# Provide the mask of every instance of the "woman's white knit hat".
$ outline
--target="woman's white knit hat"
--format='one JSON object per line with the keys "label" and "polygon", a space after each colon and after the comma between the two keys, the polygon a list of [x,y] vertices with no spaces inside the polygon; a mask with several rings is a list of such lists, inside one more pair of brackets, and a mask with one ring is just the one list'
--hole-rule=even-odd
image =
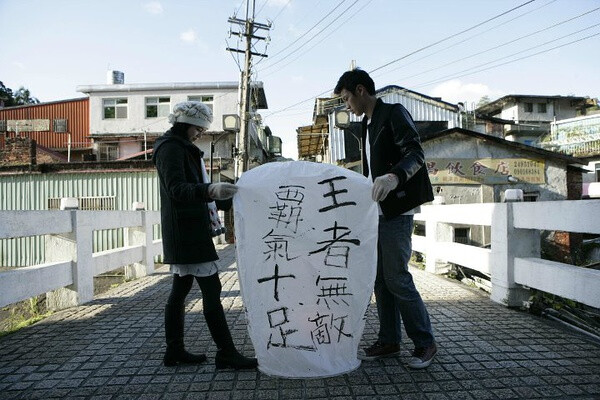
{"label": "woman's white knit hat", "polygon": [[169,115],[168,119],[171,124],[174,124],[178,122],[182,123],[186,123],[207,129],[210,127],[213,117],[211,109],[204,103],[197,101],[186,101],[175,105],[173,112]]}

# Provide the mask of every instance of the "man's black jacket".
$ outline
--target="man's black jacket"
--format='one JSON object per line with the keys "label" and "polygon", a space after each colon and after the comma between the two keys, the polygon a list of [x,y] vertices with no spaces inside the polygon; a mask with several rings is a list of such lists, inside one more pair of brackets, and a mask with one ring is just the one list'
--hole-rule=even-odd
{"label": "man's black jacket", "polygon": [[393,173],[398,176],[399,183],[396,189],[390,192],[386,198],[380,202],[381,209],[387,219],[393,218],[422,204],[433,200],[433,193],[426,166],[418,132],[408,111],[400,104],[385,104],[381,99],[377,100],[368,129],[369,133],[368,137],[370,148],[370,158],[368,166],[366,162],[365,142],[367,134],[367,116],[363,118],[362,124],[363,174],[368,177],[370,165],[372,180],[388,173]]}

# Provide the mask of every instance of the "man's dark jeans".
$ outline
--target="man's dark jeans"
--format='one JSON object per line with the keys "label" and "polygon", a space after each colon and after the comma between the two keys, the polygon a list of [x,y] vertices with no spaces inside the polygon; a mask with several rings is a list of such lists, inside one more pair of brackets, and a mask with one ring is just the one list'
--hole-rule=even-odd
{"label": "man's dark jeans", "polygon": [[404,322],[406,332],[416,347],[427,347],[433,344],[434,340],[429,315],[419,293],[415,287],[412,276],[408,270],[408,264],[411,254],[411,238],[413,227],[413,215],[401,215],[392,219],[386,220],[384,216],[379,217],[377,274],[375,284],[375,293],[380,324],[379,341],[383,343],[401,343],[402,322]]}

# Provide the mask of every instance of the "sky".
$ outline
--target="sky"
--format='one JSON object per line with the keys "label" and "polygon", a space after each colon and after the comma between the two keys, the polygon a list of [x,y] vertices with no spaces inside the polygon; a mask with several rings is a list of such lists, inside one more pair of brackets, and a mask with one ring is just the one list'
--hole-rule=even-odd
{"label": "sky", "polygon": [[[269,108],[260,111],[264,124],[283,140],[283,156],[297,159],[296,128],[311,124],[314,98],[330,96],[338,78],[352,63],[371,73],[377,88],[393,84],[453,103],[464,102],[470,110],[484,95],[493,100],[509,94],[600,96],[600,0],[249,0],[251,15],[254,1],[255,22],[272,25],[269,30],[260,30],[256,34],[270,39],[254,41],[254,51],[269,57],[252,57],[252,79],[263,82]],[[124,71],[126,83],[208,82],[239,80],[243,56],[226,51],[226,47],[243,48],[244,44],[233,32],[239,31],[239,26],[228,22],[229,17],[246,18],[246,0],[0,0],[0,81],[14,91],[23,86],[42,102],[84,97],[75,89],[79,85],[105,84],[107,69]]]}

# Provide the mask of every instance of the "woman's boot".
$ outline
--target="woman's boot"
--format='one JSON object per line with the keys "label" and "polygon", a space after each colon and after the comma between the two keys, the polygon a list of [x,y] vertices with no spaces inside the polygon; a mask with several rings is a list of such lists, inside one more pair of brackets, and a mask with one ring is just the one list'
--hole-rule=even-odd
{"label": "woman's boot", "polygon": [[234,369],[252,369],[256,368],[258,364],[256,358],[249,358],[242,355],[237,351],[233,342],[229,328],[222,308],[219,304],[219,309],[203,313],[212,337],[217,346],[218,350],[215,359],[215,364],[217,369],[233,368]]}
{"label": "woman's boot", "polygon": [[187,352],[184,347],[184,323],[185,311],[184,306],[179,306],[167,305],[165,308],[165,334],[167,347],[163,361],[165,366],[174,366],[178,364],[199,364],[206,361],[206,357],[203,353],[198,355]]}

